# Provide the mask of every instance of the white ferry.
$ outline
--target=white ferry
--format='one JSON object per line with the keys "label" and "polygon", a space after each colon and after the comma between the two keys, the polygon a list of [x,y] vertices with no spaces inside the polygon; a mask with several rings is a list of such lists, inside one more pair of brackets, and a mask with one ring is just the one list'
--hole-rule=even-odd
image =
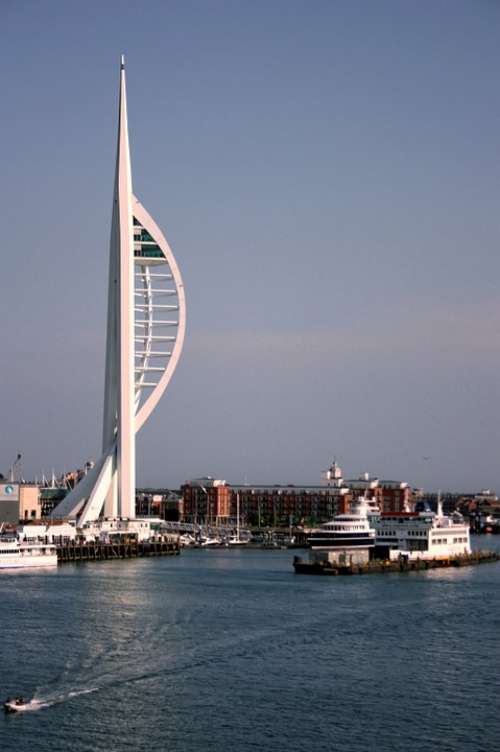
{"label": "white ferry", "polygon": [[32,542],[22,543],[16,539],[0,540],[0,570],[4,569],[19,568],[34,568],[42,567],[57,566],[57,550],[55,545]]}
{"label": "white ferry", "polygon": [[312,532],[308,539],[309,546],[313,550],[317,549],[342,550],[358,548],[363,549],[375,547],[376,533],[368,517],[372,509],[369,500],[361,497],[351,504],[351,512],[337,515],[330,521],[322,525],[319,529]]}
{"label": "white ferry", "polygon": [[407,512],[374,514],[370,519],[376,531],[376,539],[377,547],[386,546],[388,550],[388,558],[395,559],[402,557],[410,560],[419,559],[444,559],[454,556],[471,553],[469,526],[461,515],[455,512],[452,516],[444,515],[439,503],[437,514],[433,512],[427,504],[423,504],[414,512]]}

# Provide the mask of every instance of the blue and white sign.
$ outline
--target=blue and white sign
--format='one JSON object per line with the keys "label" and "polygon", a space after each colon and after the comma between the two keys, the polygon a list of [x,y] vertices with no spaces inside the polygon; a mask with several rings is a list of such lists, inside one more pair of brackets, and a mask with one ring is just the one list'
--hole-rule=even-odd
{"label": "blue and white sign", "polygon": [[0,501],[17,501],[19,498],[19,484],[15,483],[0,483]]}

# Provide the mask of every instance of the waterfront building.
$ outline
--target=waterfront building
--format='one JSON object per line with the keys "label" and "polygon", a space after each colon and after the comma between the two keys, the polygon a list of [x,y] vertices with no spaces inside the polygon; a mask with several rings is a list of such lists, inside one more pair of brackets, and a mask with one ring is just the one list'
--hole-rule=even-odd
{"label": "waterfront building", "polygon": [[135,436],[153,411],[171,379],[181,353],[185,329],[185,302],[183,284],[174,256],[160,228],[133,193],[128,137],[125,65],[122,57],[120,69],[119,120],[110,245],[104,410],[101,456],[53,512],[55,518],[77,518],[81,527],[102,517],[134,519],[136,512],[135,453]]}
{"label": "waterfront building", "polygon": [[369,473],[362,473],[358,478],[344,479],[341,466],[334,459],[331,466],[323,475],[323,485],[349,489],[352,500],[365,496],[369,499],[376,501],[381,511],[386,512],[398,512],[408,510],[414,505],[414,495],[410,485],[406,482],[380,479],[376,477],[371,477]]}
{"label": "waterfront building", "polygon": [[400,481],[380,479],[376,477],[371,477],[368,473],[364,473],[358,478],[341,480],[341,487],[349,489],[350,494],[354,500],[364,495],[368,499],[375,501],[382,512],[396,512],[409,511],[413,504],[413,495],[412,490],[408,483]]}
{"label": "waterfront building", "polygon": [[136,500],[136,512],[139,517],[153,516],[161,519],[175,522],[179,522],[183,517],[183,512],[184,506],[182,497],[177,493],[168,489],[138,489]]}
{"label": "waterfront building", "polygon": [[324,485],[329,486],[338,486],[342,484],[343,475],[341,466],[337,462],[335,457],[332,464],[328,470],[323,473],[322,478]]}
{"label": "waterfront building", "polygon": [[38,485],[33,483],[2,483],[0,485],[0,523],[7,523],[16,525],[20,520],[31,520],[40,519],[42,515],[42,509],[40,493],[40,489]]}
{"label": "waterfront building", "polygon": [[186,482],[181,488],[184,504],[184,519],[189,522],[214,524],[236,520],[238,499],[241,518],[244,523],[258,526],[273,525],[271,526],[289,525],[291,516],[296,524],[305,522],[311,519],[329,519],[332,515],[347,510],[349,501],[347,489],[321,486],[269,485],[230,485],[224,480],[215,480],[211,478],[202,478]]}
{"label": "waterfront building", "polygon": [[232,508],[232,489],[225,480],[217,480],[208,476],[187,481],[181,488],[184,520],[190,522],[198,524],[204,523],[211,524],[225,523],[230,519]]}
{"label": "waterfront building", "polygon": [[21,483],[19,487],[19,520],[41,519],[42,514],[41,497],[39,485]]}
{"label": "waterfront building", "polygon": [[17,524],[19,517],[19,483],[9,482],[0,482],[0,524]]}
{"label": "waterfront building", "polygon": [[64,499],[68,492],[68,489],[64,487],[44,487],[40,489],[40,504],[41,510],[40,517],[43,519],[51,517],[52,513],[58,504]]}
{"label": "waterfront building", "polygon": [[75,526],[67,522],[61,520],[46,522],[40,520],[23,523],[17,526],[16,533],[20,541],[43,542],[53,544],[65,544],[74,541],[78,535]]}
{"label": "waterfront building", "polygon": [[334,515],[346,513],[351,503],[362,497],[375,502],[379,509],[385,513],[409,511],[413,508],[412,488],[406,482],[373,478],[367,473],[353,479],[344,479],[339,465],[335,461],[332,466],[323,476],[322,485],[264,485],[230,484],[224,480],[215,480],[209,476],[188,481],[181,488],[184,504],[184,520],[191,522],[215,524],[235,519],[239,498],[240,514],[244,523],[260,527],[268,525],[276,526],[289,525],[291,520],[294,524],[314,524],[330,520]]}

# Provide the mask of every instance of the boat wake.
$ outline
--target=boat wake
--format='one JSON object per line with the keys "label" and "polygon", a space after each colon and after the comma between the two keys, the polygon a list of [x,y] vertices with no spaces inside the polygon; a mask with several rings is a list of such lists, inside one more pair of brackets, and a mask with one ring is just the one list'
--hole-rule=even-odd
{"label": "boat wake", "polygon": [[[242,657],[264,655],[267,650],[285,637],[289,640],[289,630],[282,627],[277,628],[273,626],[242,634],[226,635],[202,649],[195,645],[183,656],[157,656],[156,666],[144,671],[142,666],[126,664],[126,670],[116,664],[117,652],[110,651],[107,656],[104,649],[79,661],[74,658],[67,661],[61,673],[48,684],[37,688],[31,701],[25,708],[29,711],[37,711],[70,701],[80,696],[97,692],[104,692],[122,686],[150,681],[165,676],[198,671],[202,666],[218,665],[222,667],[229,657],[236,654]],[[307,618],[295,620],[296,634],[310,633],[312,625],[329,619],[308,616]]]}
{"label": "boat wake", "polygon": [[83,689],[70,691],[59,693],[48,694],[44,696],[37,696],[37,691],[31,701],[26,705],[25,710],[28,711],[37,711],[59,704],[63,703],[75,697],[91,693],[98,691],[99,687],[92,687]]}

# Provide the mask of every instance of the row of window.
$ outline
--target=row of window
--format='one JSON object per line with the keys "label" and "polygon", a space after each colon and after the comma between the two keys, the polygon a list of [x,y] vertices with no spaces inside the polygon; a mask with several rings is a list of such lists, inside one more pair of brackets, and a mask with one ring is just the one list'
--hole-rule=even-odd
{"label": "row of window", "polygon": [[[411,537],[416,536],[422,537],[427,536],[427,531],[407,531],[407,535]],[[389,531],[382,530],[379,534],[382,536],[387,536],[394,537],[399,535],[398,531],[393,530]]]}
{"label": "row of window", "polygon": [[356,530],[365,530],[366,532],[366,527],[363,525],[351,525],[347,526],[343,525],[329,525],[328,530],[347,532],[350,532]]}
{"label": "row of window", "polygon": [[162,258],[164,254],[159,247],[159,246],[156,245],[152,246],[146,246],[139,250],[134,250],[134,257],[142,257],[147,258],[149,257]]}

